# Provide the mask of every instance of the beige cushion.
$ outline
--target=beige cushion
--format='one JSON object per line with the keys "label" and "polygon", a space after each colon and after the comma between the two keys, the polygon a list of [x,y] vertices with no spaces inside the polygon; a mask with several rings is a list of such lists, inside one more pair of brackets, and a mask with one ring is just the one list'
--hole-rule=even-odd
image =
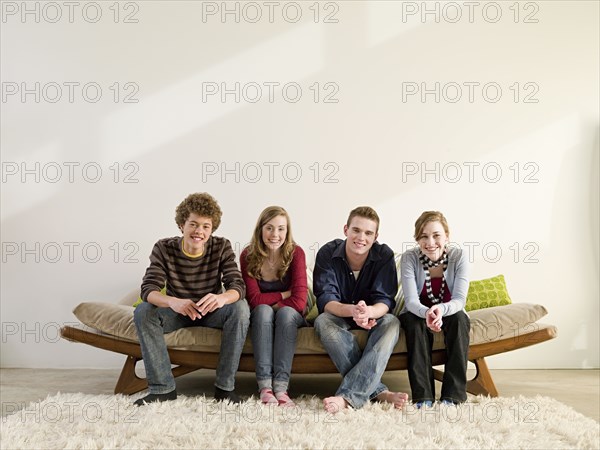
{"label": "beige cushion", "polygon": [[123,305],[133,306],[135,302],[137,302],[140,295],[140,288],[138,288],[131,291],[118,302],[118,304]]}
{"label": "beige cushion", "polygon": [[[542,305],[520,303],[471,311],[469,315],[471,319],[470,345],[490,342],[511,337],[517,337],[537,329],[535,322],[548,313]],[[127,341],[138,342],[133,317],[134,308],[125,304],[115,304],[95,302],[79,304],[73,311],[76,317],[85,325],[94,329]],[[169,347],[187,350],[218,352],[220,347],[221,330],[203,327],[192,327],[180,329],[164,336]],[[326,353],[316,336],[312,327],[299,329],[296,354]],[[406,353],[406,340],[402,331],[393,353]],[[434,349],[444,349],[443,334],[437,332],[434,336]],[[355,330],[354,334],[358,336],[359,344],[363,349],[368,335],[365,331]],[[132,296],[124,298],[121,302],[133,304],[138,296],[134,291]],[[243,353],[253,353],[249,337],[244,346]]]}

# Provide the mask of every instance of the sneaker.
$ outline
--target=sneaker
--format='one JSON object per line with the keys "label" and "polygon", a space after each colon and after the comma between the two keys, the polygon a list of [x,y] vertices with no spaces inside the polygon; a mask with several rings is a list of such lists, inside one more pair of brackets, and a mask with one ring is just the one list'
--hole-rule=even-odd
{"label": "sneaker", "polygon": [[143,406],[150,403],[157,402],[161,402],[174,400],[177,398],[177,394],[176,390],[174,390],[165,394],[150,394],[142,398],[135,401],[134,404],[136,406]]}
{"label": "sneaker", "polygon": [[456,406],[457,404],[450,400],[445,399],[441,399],[440,402],[440,404],[450,406]]}
{"label": "sneaker", "polygon": [[237,404],[241,403],[241,400],[235,392],[236,391],[226,391],[221,389],[217,387],[215,387],[215,392],[214,396],[215,400],[220,401],[226,401],[230,403]]}
{"label": "sneaker", "polygon": [[423,400],[425,401],[420,401],[415,404],[415,405],[417,409],[421,409],[423,407],[431,408],[433,406],[433,402],[430,400]]}
{"label": "sneaker", "polygon": [[284,392],[279,392],[275,393],[275,396],[278,402],[279,407],[280,406],[287,407],[291,407],[295,406],[295,404],[286,391],[282,391]]}
{"label": "sneaker", "polygon": [[273,393],[273,391],[269,388],[264,388],[260,390],[260,399],[263,404],[270,405],[276,405],[278,404],[278,400]]}

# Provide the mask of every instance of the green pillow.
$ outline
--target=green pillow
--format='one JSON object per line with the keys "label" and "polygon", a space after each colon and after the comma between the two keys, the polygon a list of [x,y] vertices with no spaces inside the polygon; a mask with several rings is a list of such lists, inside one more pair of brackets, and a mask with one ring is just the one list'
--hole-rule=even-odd
{"label": "green pillow", "polygon": [[[143,301],[140,293],[140,296],[138,296],[138,300],[132,305],[134,308],[143,303]],[[160,294],[166,295],[166,284],[165,287],[162,288],[160,292],[162,293]]]}
{"label": "green pillow", "polygon": [[313,291],[313,281],[312,270],[307,268],[307,288],[308,286],[307,304],[306,309],[307,313],[305,317],[306,320],[311,323],[315,320],[318,315],[318,311],[316,303],[316,298]]}
{"label": "green pillow", "polygon": [[315,302],[312,307],[307,314],[305,318],[308,322],[312,324],[316,319],[319,313],[318,310],[316,303]]}
{"label": "green pillow", "polygon": [[470,282],[467,296],[465,309],[468,311],[511,304],[512,302],[506,288],[505,280],[503,274],[498,276],[482,280]]}

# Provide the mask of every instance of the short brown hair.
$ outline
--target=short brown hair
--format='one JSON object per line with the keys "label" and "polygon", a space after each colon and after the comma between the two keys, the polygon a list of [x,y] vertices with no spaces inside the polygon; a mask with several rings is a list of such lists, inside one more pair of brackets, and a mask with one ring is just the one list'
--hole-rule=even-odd
{"label": "short brown hair", "polygon": [[175,220],[177,224],[180,228],[183,227],[186,221],[192,213],[196,214],[203,217],[207,217],[211,218],[213,231],[219,227],[221,220],[222,212],[216,200],[209,193],[194,193],[189,195],[177,206]]}
{"label": "short brown hair", "polygon": [[351,211],[348,217],[346,225],[349,227],[352,220],[356,216],[365,218],[376,222],[376,231],[377,233],[380,225],[380,220],[378,215],[374,209],[368,206],[361,206],[357,207]]}
{"label": "short brown hair", "polygon": [[418,240],[426,224],[430,222],[434,222],[439,221],[443,227],[445,232],[448,237],[449,235],[449,228],[446,219],[442,213],[438,211],[424,211],[419,217],[415,223],[415,232],[414,236],[415,240]]}

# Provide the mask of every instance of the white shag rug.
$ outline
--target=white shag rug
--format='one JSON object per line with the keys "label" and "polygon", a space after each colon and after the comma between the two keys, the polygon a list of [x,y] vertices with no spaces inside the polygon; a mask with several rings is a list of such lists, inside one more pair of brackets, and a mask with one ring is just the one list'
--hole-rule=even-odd
{"label": "white shag rug", "polygon": [[372,403],[360,410],[346,410],[334,415],[325,413],[320,398],[302,397],[294,408],[266,407],[254,397],[239,406],[228,405],[203,397],[180,397],[175,401],[149,405],[139,408],[132,405],[132,401],[140,396],[95,396],[80,394],[57,394],[2,418],[0,447],[4,449],[32,448],[36,449],[55,448],[97,449],[102,448],[318,448],[356,448],[501,449],[600,448],[600,426],[597,422],[548,397],[485,398],[478,397],[459,407],[436,404],[433,408],[418,410],[408,404],[402,412],[384,404]]}

